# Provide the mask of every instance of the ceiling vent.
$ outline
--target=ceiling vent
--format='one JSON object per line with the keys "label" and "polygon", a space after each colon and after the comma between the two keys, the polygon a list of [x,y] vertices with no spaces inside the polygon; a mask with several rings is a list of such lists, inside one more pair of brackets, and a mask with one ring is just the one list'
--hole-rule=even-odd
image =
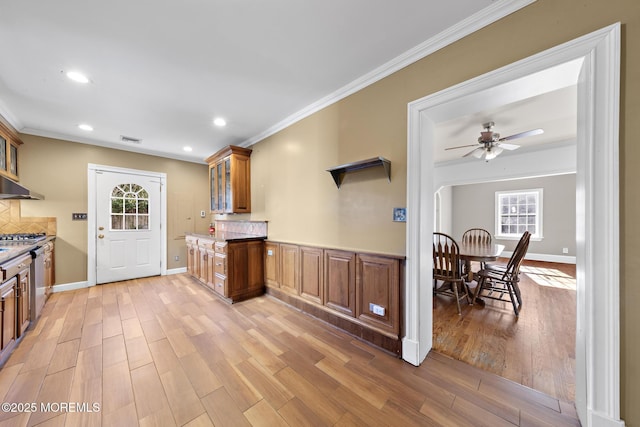
{"label": "ceiling vent", "polygon": [[122,142],[135,144],[139,144],[141,143],[141,139],[121,135],[120,138]]}

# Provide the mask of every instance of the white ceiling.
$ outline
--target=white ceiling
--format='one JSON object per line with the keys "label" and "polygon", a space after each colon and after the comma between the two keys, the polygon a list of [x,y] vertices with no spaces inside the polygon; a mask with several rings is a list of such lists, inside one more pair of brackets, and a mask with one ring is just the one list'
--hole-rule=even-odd
{"label": "white ceiling", "polygon": [[[405,0],[390,2],[385,0],[317,1],[270,0],[157,2],[149,0],[96,2],[77,0],[3,0],[0,9],[0,50],[4,56],[0,71],[0,113],[21,132],[199,162],[227,144],[247,145],[389,73],[435,49],[528,4],[533,0]],[[452,146],[475,142],[486,116],[497,123],[496,130],[505,135],[526,130],[532,125],[516,113],[543,120],[539,113],[530,111],[518,98],[518,108],[498,108],[508,102],[508,96],[488,110],[457,108],[455,113],[443,113],[443,145]],[[80,70],[90,77],[91,83],[82,86],[65,78],[66,71]],[[212,125],[213,117],[224,117],[229,124],[222,129]],[[122,135],[143,140],[139,145],[119,141]],[[95,127],[91,134],[76,128],[82,122]],[[452,158],[464,154],[464,149],[445,152]],[[182,150],[184,145],[194,148],[190,154]],[[554,98],[550,105],[559,106],[561,102]]]}
{"label": "white ceiling", "polygon": [[[430,112],[430,116],[435,120],[436,143],[434,147],[434,159],[436,163],[451,161],[479,161],[473,157],[461,158],[479,146],[477,141],[484,124],[491,121],[495,123],[494,131],[505,137],[530,130],[543,128],[544,134],[505,141],[506,143],[518,145],[517,152],[543,148],[549,144],[563,143],[575,144],[577,128],[577,88],[578,76],[583,63],[581,58],[510,82],[445,104]],[[508,156],[511,152],[505,150],[500,156]],[[449,148],[472,145],[464,148],[451,149]]]}

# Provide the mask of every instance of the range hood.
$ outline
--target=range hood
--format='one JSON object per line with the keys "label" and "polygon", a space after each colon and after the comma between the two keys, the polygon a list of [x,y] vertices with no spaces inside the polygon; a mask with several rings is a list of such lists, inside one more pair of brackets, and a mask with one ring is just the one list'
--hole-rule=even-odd
{"label": "range hood", "polygon": [[4,176],[0,175],[0,199],[25,199],[40,200],[45,199],[43,195],[33,192],[14,181]]}

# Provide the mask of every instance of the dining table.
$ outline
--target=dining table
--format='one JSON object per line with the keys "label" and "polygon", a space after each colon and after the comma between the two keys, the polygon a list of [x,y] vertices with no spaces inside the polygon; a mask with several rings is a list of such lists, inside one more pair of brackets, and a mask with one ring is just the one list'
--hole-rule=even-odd
{"label": "dining table", "polygon": [[464,263],[464,273],[466,277],[466,282],[472,282],[474,274],[471,268],[471,261],[482,262],[487,262],[496,261],[504,250],[505,246],[500,244],[491,243],[487,244],[469,243],[461,243],[459,246],[459,257]]}

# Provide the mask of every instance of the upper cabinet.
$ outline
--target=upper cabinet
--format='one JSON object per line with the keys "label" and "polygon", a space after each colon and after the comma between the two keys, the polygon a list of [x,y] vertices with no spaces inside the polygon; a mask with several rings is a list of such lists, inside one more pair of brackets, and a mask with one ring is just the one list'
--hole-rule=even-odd
{"label": "upper cabinet", "polygon": [[17,134],[18,133],[0,119],[0,174],[4,175],[16,181],[19,181],[18,172],[18,148],[22,143]]}
{"label": "upper cabinet", "polygon": [[250,156],[253,150],[230,145],[209,157],[206,161],[209,165],[209,176],[211,207],[211,213],[251,213],[250,172]]}

